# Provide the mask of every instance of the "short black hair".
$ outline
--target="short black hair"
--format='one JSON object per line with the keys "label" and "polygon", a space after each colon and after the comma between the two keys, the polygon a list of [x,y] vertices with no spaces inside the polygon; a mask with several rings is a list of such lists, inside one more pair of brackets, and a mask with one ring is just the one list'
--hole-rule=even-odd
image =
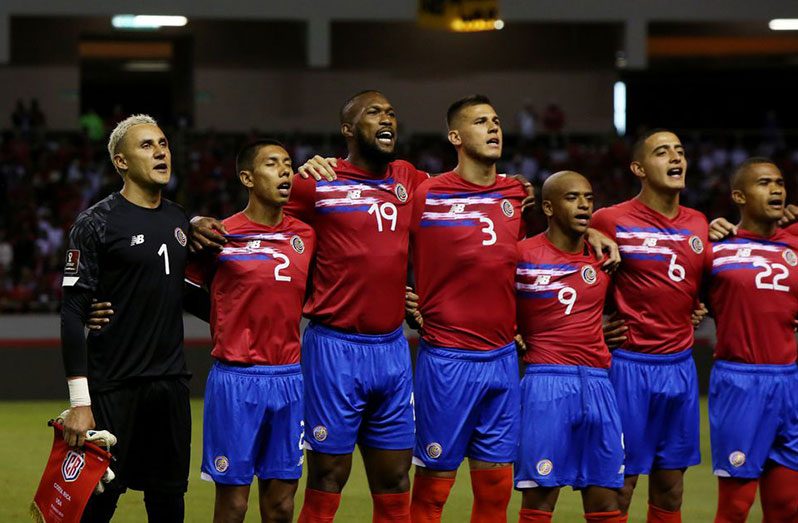
{"label": "short black hair", "polygon": [[452,123],[462,110],[470,106],[486,104],[492,106],[492,103],[487,96],[480,94],[473,94],[468,96],[467,96],[460,99],[451,104],[447,111],[447,127],[450,128]]}
{"label": "short black hair", "polygon": [[632,147],[632,160],[638,160],[643,150],[646,141],[655,134],[664,133],[668,133],[676,135],[676,133],[669,129],[665,128],[654,128],[647,130],[638,136]]}
{"label": "short black hair", "polygon": [[282,143],[274,139],[268,138],[262,138],[251,141],[245,144],[239,151],[236,158],[236,172],[238,173],[244,170],[252,170],[254,161],[258,152],[262,147],[271,146],[277,146],[286,149]]}
{"label": "short black hair", "polygon": [[380,95],[384,97],[384,95],[381,91],[374,89],[368,89],[359,92],[353,95],[344,102],[341,107],[339,112],[340,124],[348,123],[350,119],[350,112],[352,107],[357,100],[357,99],[366,94],[375,93]]}
{"label": "short black hair", "polygon": [[771,164],[777,167],[774,161],[766,157],[750,157],[737,166],[733,173],[731,181],[731,188],[734,190],[738,190],[742,188],[743,180],[745,175],[750,168],[756,165],[767,164]]}

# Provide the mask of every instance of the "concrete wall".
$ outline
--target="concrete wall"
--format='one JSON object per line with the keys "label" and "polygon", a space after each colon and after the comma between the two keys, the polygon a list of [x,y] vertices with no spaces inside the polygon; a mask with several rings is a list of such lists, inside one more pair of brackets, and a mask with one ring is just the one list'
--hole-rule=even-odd
{"label": "concrete wall", "polygon": [[[504,72],[451,75],[440,77],[419,76],[403,73],[360,71],[259,71],[244,69],[201,69],[195,71],[196,125],[199,129],[212,128],[222,131],[244,131],[253,128],[269,131],[335,132],[338,127],[337,111],[340,105],[351,94],[366,88],[383,89],[397,108],[404,132],[444,133],[444,112],[452,101],[466,94],[481,92],[491,97],[505,122],[511,129],[514,115],[527,97],[540,109],[552,100],[565,109],[567,117],[567,130],[575,132],[603,132],[612,128],[612,87],[617,75],[611,71]],[[79,70],[77,66],[45,66],[35,67],[9,66],[0,68],[0,118],[7,118],[18,98],[38,97],[51,129],[61,130],[76,129],[79,110]]]}

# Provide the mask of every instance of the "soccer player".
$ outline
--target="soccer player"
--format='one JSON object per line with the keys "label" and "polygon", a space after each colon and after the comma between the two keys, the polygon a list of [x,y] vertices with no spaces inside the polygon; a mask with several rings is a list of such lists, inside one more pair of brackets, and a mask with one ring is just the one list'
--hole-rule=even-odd
{"label": "soccer player", "polygon": [[759,484],[764,521],[798,521],[798,374],[794,322],[798,314],[798,237],[777,226],[784,215],[786,196],[783,177],[777,166],[766,158],[750,158],[737,168],[732,181],[732,199],[740,210],[741,218],[735,236],[712,245],[712,276],[709,288],[709,302],[717,325],[717,342],[709,392],[709,411],[713,469],[719,480],[719,493],[716,523],[745,522]]}
{"label": "soccer player", "polygon": [[[409,472],[414,436],[412,373],[409,349],[402,329],[407,271],[410,216],[410,201],[418,185],[428,177],[407,162],[395,159],[397,120],[395,110],[383,94],[374,90],[358,93],[345,102],[340,112],[341,132],[347,143],[348,157],[337,161],[335,181],[296,178],[286,213],[312,225],[317,235],[316,261],[305,313],[312,321],[304,333],[302,367],[305,386],[305,413],[308,478],[300,522],[332,522],[339,506],[341,493],[348,479],[355,445],[360,446],[373,499],[373,521],[409,521]],[[211,219],[196,220],[199,245],[221,240],[211,230],[218,225]]]}
{"label": "soccer player", "polygon": [[679,522],[685,469],[700,462],[697,376],[691,350],[693,335],[692,313],[699,305],[698,296],[702,275],[706,268],[708,257],[706,252],[708,223],[701,213],[679,205],[679,194],[684,189],[687,164],[682,144],[674,133],[659,129],[644,133],[634,145],[631,171],[641,181],[642,189],[635,199],[595,212],[591,224],[618,242],[623,261],[615,276],[613,291],[614,304],[627,330],[621,348],[614,350],[610,378],[614,385],[623,427],[625,447],[625,484],[621,491],[620,509],[626,515],[639,474],[650,474],[648,522]]}
{"label": "soccer player", "polygon": [[[171,176],[171,157],[168,141],[152,117],[137,114],[118,123],[107,144],[111,161],[123,180],[123,188],[80,214],[71,230],[63,281],[64,293],[61,331],[64,363],[72,406],[64,421],[64,436],[69,445],[82,446],[88,428],[107,429],[119,438],[114,450],[116,479],[101,494],[91,497],[82,521],[105,522],[112,518],[118,498],[128,488],[143,490],[149,521],[183,521],[188,472],[191,429],[187,370],[183,352],[183,276],[187,252],[188,219],[182,208],[160,196]],[[93,296],[114,303],[118,315],[103,330],[84,335],[84,323]]]}
{"label": "soccer player", "polygon": [[542,209],[548,220],[548,229],[543,233],[518,243],[519,259],[516,270],[517,322],[526,347],[523,359],[527,364],[525,375],[521,382],[521,433],[519,455],[515,465],[515,485],[523,494],[519,521],[527,523],[550,523],[561,486],[569,485],[581,490],[586,520],[590,522],[619,522],[621,515],[618,505],[618,490],[624,483],[623,468],[624,455],[621,426],[614,390],[608,376],[610,355],[602,333],[602,314],[611,276],[601,270],[585,239],[593,208],[593,190],[587,179],[575,172],[563,171],[548,177],[542,186]]}
{"label": "soccer player", "polygon": [[302,470],[303,406],[303,386],[300,365],[300,321],[316,236],[310,226],[282,212],[291,191],[293,172],[290,155],[280,143],[272,140],[260,140],[248,144],[239,152],[236,165],[240,181],[249,191],[248,205],[243,211],[223,220],[229,240],[221,252],[206,254],[190,259],[185,280],[210,292],[214,364],[208,377],[204,403],[202,477],[216,483],[215,522],[244,521],[253,475],[259,478],[260,515],[263,521],[292,521],[294,496]]}
{"label": "soccer player", "polygon": [[514,342],[515,328],[514,274],[517,257],[516,243],[524,236],[520,210],[527,191],[516,180],[497,175],[496,166],[502,151],[502,133],[499,118],[488,99],[480,94],[457,100],[447,111],[448,137],[458,152],[458,164],[455,170],[425,181],[415,194],[411,244],[423,329],[415,379],[417,437],[413,461],[417,466],[411,506],[413,522],[439,521],[461,460],[469,456],[474,496],[472,521],[496,522],[506,520],[506,508],[512,492],[512,463],[516,456],[520,420],[518,368]]}

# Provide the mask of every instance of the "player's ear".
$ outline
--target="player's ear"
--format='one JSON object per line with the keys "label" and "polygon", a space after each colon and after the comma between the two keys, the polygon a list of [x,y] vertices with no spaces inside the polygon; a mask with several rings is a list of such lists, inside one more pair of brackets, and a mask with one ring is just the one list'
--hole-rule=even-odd
{"label": "player's ear", "polygon": [[244,186],[250,189],[254,186],[254,181],[252,172],[247,170],[242,170],[238,173],[239,179]]}
{"label": "player's ear", "polygon": [[128,167],[127,161],[122,153],[115,153],[112,159],[114,166],[118,172],[122,172],[127,171]]}
{"label": "player's ear", "polygon": [[633,174],[637,177],[642,179],[646,177],[645,171],[641,163],[637,161],[632,161],[630,165],[630,169]]}
{"label": "player's ear", "polygon": [[746,201],[745,194],[740,189],[732,190],[731,197],[733,202],[737,205],[745,205]]}
{"label": "player's ear", "polygon": [[541,203],[541,208],[545,216],[548,218],[552,217],[554,213],[553,208],[553,206],[550,200],[543,200],[542,205]]}
{"label": "player's ear", "polygon": [[448,135],[447,136],[449,141],[452,145],[457,146],[462,144],[462,140],[459,134],[459,131],[455,129],[452,129],[448,131]]}
{"label": "player's ear", "polygon": [[347,138],[352,138],[354,135],[353,127],[351,123],[345,122],[347,123],[342,123],[340,129],[342,135]]}

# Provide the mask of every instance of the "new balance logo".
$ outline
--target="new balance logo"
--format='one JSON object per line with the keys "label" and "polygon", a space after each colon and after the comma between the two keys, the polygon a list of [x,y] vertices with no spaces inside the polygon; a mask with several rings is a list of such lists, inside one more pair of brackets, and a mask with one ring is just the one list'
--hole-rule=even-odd
{"label": "new balance logo", "polygon": [[643,245],[649,247],[655,247],[657,244],[657,238],[645,238]]}
{"label": "new balance logo", "polygon": [[451,213],[460,213],[464,212],[465,208],[465,204],[453,204],[451,208]]}
{"label": "new balance logo", "polygon": [[550,282],[551,276],[549,275],[538,275],[535,281],[535,284],[540,285],[548,285]]}
{"label": "new balance logo", "polygon": [[143,234],[138,234],[140,235],[133,235],[131,238],[131,242],[130,244],[131,246],[143,244],[145,240]]}

